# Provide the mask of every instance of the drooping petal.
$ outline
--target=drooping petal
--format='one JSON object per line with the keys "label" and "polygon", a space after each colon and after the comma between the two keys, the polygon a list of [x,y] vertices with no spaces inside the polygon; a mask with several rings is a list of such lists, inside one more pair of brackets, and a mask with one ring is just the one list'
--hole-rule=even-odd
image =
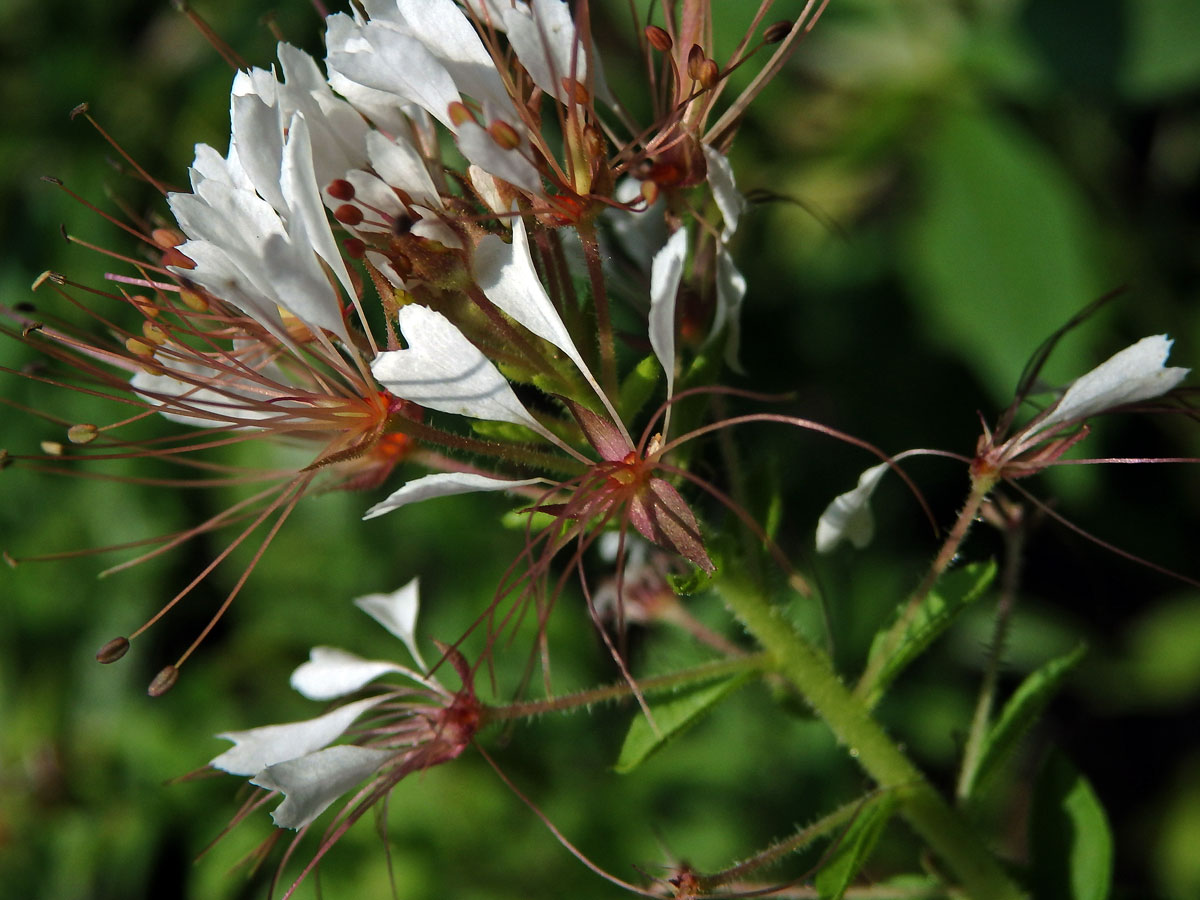
{"label": "drooping petal", "polygon": [[1187,368],[1164,366],[1173,342],[1164,335],[1148,336],[1126,348],[1073,382],[1049,414],[1030,430],[1029,434],[1068,422],[1077,422],[1110,408],[1158,397],[1176,387],[1191,370]]}
{"label": "drooping petal", "polygon": [[355,599],[354,604],[369,615],[376,621],[405,644],[413,658],[422,668],[426,668],[415,641],[416,626],[419,607],[419,578],[413,578],[410,582],[393,592],[369,594]]}
{"label": "drooping petal", "polygon": [[272,765],[321,749],[342,735],[359,716],[383,700],[383,696],[367,698],[345,705],[314,719],[290,723],[265,726],[244,731],[221,733],[217,737],[235,742],[235,746],[216,757],[209,763],[214,767],[236,775],[253,775]]}
{"label": "drooping petal", "polygon": [[[570,8],[564,0],[532,0],[530,4],[520,4],[504,10],[503,20],[510,42],[520,61],[538,87],[564,104],[570,102],[570,94],[564,80],[587,84],[589,76],[587,52],[578,39]],[[593,91],[597,97],[611,103],[612,99],[598,65],[591,73]]]}
{"label": "drooping petal", "polygon": [[712,193],[723,219],[722,242],[728,242],[737,228],[741,215],[746,211],[746,200],[737,189],[732,167],[727,157],[706,144],[702,148],[707,163],[708,179]]}
{"label": "drooping petal", "polygon": [[478,166],[493,176],[532,194],[539,195],[543,193],[541,178],[536,167],[522,152],[522,146],[513,148],[501,147],[484,128],[472,121],[467,121],[457,128],[457,140],[460,151],[470,163]]}
{"label": "drooping petal", "polygon": [[553,441],[554,437],[527,411],[498,370],[453,324],[438,312],[418,305],[407,305],[398,312],[398,321],[409,348],[381,353],[372,364],[372,372],[381,385],[398,397],[439,411],[481,419],[506,422],[527,427]]}
{"label": "drooping petal", "polygon": [[685,228],[680,228],[671,237],[663,248],[655,255],[651,269],[649,336],[652,347],[666,374],[668,398],[673,395],[675,364],[675,319],[676,297],[682,276],[687,253],[687,233]]}
{"label": "drooping petal", "polygon": [[364,520],[377,517],[400,507],[432,498],[473,492],[509,490],[540,483],[542,479],[507,480],[469,473],[435,473],[408,482],[387,498],[371,507],[363,516]]}
{"label": "drooping petal", "polygon": [[731,254],[722,246],[716,250],[716,307],[711,335],[716,336],[723,330],[725,334],[725,360],[732,370],[740,374],[744,372],[740,359],[740,324],[741,308],[747,289],[746,279],[737,268]]}
{"label": "drooping petal", "polygon": [[281,828],[299,829],[309,824],[336,800],[397,756],[395,751],[344,745],[329,748],[273,765],[257,773],[250,783],[266,789],[283,793],[286,799],[272,813],[273,821]]}
{"label": "drooping petal", "polygon": [[390,673],[411,674],[404,667],[394,663],[378,660],[367,660],[347,651],[331,647],[319,646],[311,649],[309,661],[300,665],[291,675],[290,684],[298,692],[309,699],[325,701],[337,698],[355,692],[383,674]]}
{"label": "drooping petal", "polygon": [[836,497],[821,515],[816,532],[816,550],[823,554],[832,552],[842,540],[848,540],[857,548],[862,549],[871,541],[874,531],[874,521],[869,505],[870,498],[883,475],[890,467],[888,463],[883,463],[868,469],[862,473],[855,488]]}

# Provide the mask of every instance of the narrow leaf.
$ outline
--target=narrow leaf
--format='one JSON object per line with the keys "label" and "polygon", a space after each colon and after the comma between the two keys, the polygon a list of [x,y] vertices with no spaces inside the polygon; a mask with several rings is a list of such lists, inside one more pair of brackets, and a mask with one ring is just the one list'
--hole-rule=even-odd
{"label": "narrow leaf", "polygon": [[1035,783],[1030,831],[1031,871],[1036,896],[1066,900],[1106,900],[1111,890],[1113,862],[1113,841],[1105,812],[1089,782],[1061,751],[1055,750],[1046,761]]}
{"label": "narrow leaf", "polygon": [[[981,595],[991,585],[997,570],[995,561],[969,565],[945,574],[924,600],[897,641],[891,626],[876,633],[868,657],[868,671],[877,672],[872,683],[859,686],[858,694],[866,697],[869,706],[874,706],[894,679],[944,632],[962,610]],[[899,616],[906,615],[906,602],[900,606]],[[877,659],[884,653],[891,654],[881,662]]]}
{"label": "narrow leaf", "polygon": [[1082,659],[1087,647],[1081,644],[1068,654],[1050,661],[1026,677],[1008,701],[986,736],[976,769],[971,775],[968,787],[968,796],[991,775],[996,771],[1021,738],[1032,726],[1059,688],[1064,678]]}
{"label": "narrow leaf", "polygon": [[749,679],[748,674],[740,674],[722,681],[687,689],[664,700],[649,704],[657,729],[657,733],[640,711],[634,719],[624,741],[615,769],[620,775],[629,773],[670,740],[680,734],[710,711],[718,702]]}
{"label": "narrow leaf", "polygon": [[828,860],[818,873],[814,882],[820,900],[841,900],[847,888],[868,860],[896,806],[897,800],[895,793],[888,792],[864,806],[839,841]]}

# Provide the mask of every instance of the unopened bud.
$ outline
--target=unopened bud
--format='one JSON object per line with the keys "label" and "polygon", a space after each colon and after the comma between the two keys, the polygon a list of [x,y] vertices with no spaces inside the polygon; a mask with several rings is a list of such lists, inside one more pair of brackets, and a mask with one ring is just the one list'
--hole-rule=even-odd
{"label": "unopened bud", "polygon": [[128,651],[130,647],[130,640],[122,635],[109,641],[105,644],[97,651],[96,656],[97,661],[103,664],[110,664],[122,658]]}
{"label": "unopened bud", "polygon": [[62,456],[64,452],[64,447],[62,443],[55,441],[44,441],[40,442],[41,451],[50,456]]}
{"label": "unopened bud", "polygon": [[664,29],[655,25],[648,25],[645,29],[645,35],[648,42],[654,49],[662,53],[667,53],[672,49],[673,43],[669,33]]}
{"label": "unopened bud", "polygon": [[787,20],[783,20],[774,23],[766,28],[763,33],[763,40],[769,44],[781,43],[790,33],[794,26],[792,22]]}
{"label": "unopened bud", "polygon": [[354,198],[356,192],[353,184],[344,179],[336,179],[329,184],[326,190],[329,195],[335,199],[343,201],[348,201]]}
{"label": "unopened bud", "polygon": [[82,423],[70,426],[67,433],[69,441],[74,444],[87,444],[94,440],[98,435],[99,428],[93,424],[86,424]]}
{"label": "unopened bud", "polygon": [[520,145],[520,136],[513,126],[502,120],[495,120],[487,128],[488,134],[497,145],[506,150],[516,150]]}
{"label": "unopened bud", "polygon": [[448,115],[453,125],[457,127],[469,122],[475,121],[475,117],[469,108],[465,104],[460,101],[453,101],[448,108]]}
{"label": "unopened bud", "polygon": [[710,58],[703,61],[698,68],[697,80],[705,90],[711,90],[716,87],[720,80],[720,73],[719,68],[715,61]]}
{"label": "unopened bud", "polygon": [[351,204],[341,204],[333,213],[335,219],[344,224],[351,226],[356,226],[362,222],[364,217],[362,211],[357,207]]}
{"label": "unopened bud", "polygon": [[157,697],[161,696],[171,689],[177,682],[179,675],[179,669],[174,665],[168,665],[161,670],[154,678],[148,687],[147,692],[151,697]]}
{"label": "unopened bud", "polygon": [[699,44],[693,44],[688,54],[687,65],[687,72],[689,77],[694,80],[699,80],[700,67],[706,58],[703,50]]}

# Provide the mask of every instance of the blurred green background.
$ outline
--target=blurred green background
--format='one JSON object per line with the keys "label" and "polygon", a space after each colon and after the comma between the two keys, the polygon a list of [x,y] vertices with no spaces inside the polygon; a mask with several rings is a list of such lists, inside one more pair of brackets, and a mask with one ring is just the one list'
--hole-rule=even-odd
{"label": "blurred green background", "polygon": [[[1043,375],[1062,384],[1143,335],[1170,332],[1178,366],[1200,362],[1200,7],[1192,0],[834,0],[813,36],[755,107],[731,153],[741,189],[774,194],[748,215],[734,250],[751,283],[745,314],[746,387],[796,393],[788,408],[896,451],[920,445],[970,454],[980,425],[1008,404],[1023,364],[1039,343],[1097,295],[1124,284],[1128,292],[1064,341]],[[396,657],[394,641],[348,605],[351,598],[423,576],[423,636],[459,634],[520,542],[494,525],[503,500],[461,498],[358,524],[369,497],[330,494],[302,503],[228,616],[164,699],[147,699],[144,684],[186,645],[239,575],[236,555],[116,666],[100,668],[91,655],[108,638],[137,626],[223,546],[218,537],[104,581],[94,577],[119,554],[0,570],[0,893],[30,899],[264,897],[272,865],[251,879],[229,867],[272,830],[263,813],[194,862],[238,806],[236,778],[163,783],[202,765],[225,746],[212,733],[315,715],[285,679],[315,642],[345,646],[367,656]],[[109,211],[108,191],[142,211],[166,211],[84,121],[66,115],[81,100],[136,159],[163,180],[182,186],[195,141],[227,146],[229,68],[168,3],[6,0],[0,7],[1,296],[9,304],[30,300],[29,284],[45,268],[97,286],[108,266],[94,253],[62,242],[58,229],[127,253],[133,242],[38,178],[50,174]],[[1136,565],[1048,521],[1033,532],[1003,687],[1083,637],[1091,651],[1012,771],[1023,785],[1052,740],[1074,758],[1105,802],[1118,843],[1115,897],[1188,899],[1200,896],[1200,593]],[[861,776],[819,725],[779,709],[755,686],[629,777],[609,772],[631,713],[620,709],[522,727],[492,746],[507,771],[578,845],[621,877],[661,876],[672,860],[719,868],[866,789]],[[400,786],[390,802],[391,859],[402,898],[609,897],[617,891],[582,870],[472,753]],[[15,556],[110,544],[167,531],[223,508],[229,499],[42,475],[14,465],[0,473],[0,544]],[[1200,578],[1200,478],[1186,465],[1063,469],[1027,484],[1076,523],[1129,552]],[[829,593],[841,661],[853,672],[872,633],[933,552],[933,538],[897,484],[879,491],[877,543],[869,551],[809,562]],[[947,785],[972,703],[989,628],[987,600],[899,684],[880,713],[934,778]],[[751,482],[784,489],[783,545],[803,560],[819,511],[871,461],[864,454],[813,436],[749,429],[735,436],[752,460]],[[250,63],[269,66],[275,49],[266,14],[296,43],[319,53],[319,18],[309,7],[208,0],[197,8]],[[1195,426],[1183,418],[1123,418],[1097,424],[1088,455],[1200,456]],[[384,849],[367,824],[356,829],[322,869],[325,897],[387,897]],[[577,603],[568,598],[555,620],[555,676],[561,689],[616,677]],[[63,392],[5,375],[3,396],[70,421],[114,418]],[[966,491],[961,467],[932,459],[909,467],[944,522]],[[27,454],[62,429],[8,408],[0,410],[0,447]],[[663,669],[699,657],[683,639],[635,634],[638,655]],[[1020,859],[1022,787],[995,802],[1004,851]],[[867,870],[882,878],[905,859],[908,832],[894,824],[890,849]],[[720,36],[732,48],[750,3],[721,3]],[[0,363],[16,368],[34,361],[24,346],[1,343]],[[604,60],[615,83],[636,86],[637,60],[623,76],[618,50]],[[998,553],[1000,545],[981,530],[965,551],[973,559]],[[696,612],[714,627],[728,627],[718,603],[700,598]],[[606,19],[627,32],[622,5],[593,3]]]}

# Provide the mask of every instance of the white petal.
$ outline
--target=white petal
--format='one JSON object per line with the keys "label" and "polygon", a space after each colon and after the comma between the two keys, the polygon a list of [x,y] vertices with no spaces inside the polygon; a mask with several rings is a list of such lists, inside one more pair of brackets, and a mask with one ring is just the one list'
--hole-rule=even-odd
{"label": "white petal", "polygon": [[354,604],[365,612],[391,633],[405,643],[415,661],[425,668],[415,641],[416,625],[419,608],[419,578],[414,578],[404,586],[390,593],[377,593],[363,596],[355,600]]}
{"label": "white petal", "polygon": [[465,15],[452,0],[395,0],[396,7],[414,36],[436,56],[449,73],[459,91],[484,102],[508,103],[508,97],[491,56],[484,46],[478,34]]}
{"label": "white petal", "polygon": [[681,227],[670,238],[667,243],[654,257],[651,268],[649,335],[651,345],[666,374],[668,397],[672,396],[675,370],[675,319],[676,297],[682,276],[687,253],[687,230]]}
{"label": "white petal", "polygon": [[[472,185],[482,201],[492,212],[499,213],[509,212],[509,208],[502,196],[496,178],[486,171],[475,164],[469,164],[468,169],[468,175]],[[508,225],[508,217],[501,220]]]}
{"label": "white petal", "polygon": [[703,145],[702,149],[707,163],[709,185],[723,219],[722,242],[727,242],[736,230],[740,218],[746,208],[746,200],[737,189],[732,168],[726,156],[707,145]]}
{"label": "white petal", "polygon": [[599,394],[599,388],[572,340],[566,327],[541,283],[531,258],[526,230],[522,220],[517,216],[512,223],[512,243],[507,243],[497,235],[487,235],[479,242],[472,260],[473,273],[480,287],[491,302],[536,335],[553,344],[568,356]]}
{"label": "white petal", "polygon": [[412,144],[404,140],[392,140],[373,130],[367,138],[367,146],[372,166],[378,174],[389,186],[401,188],[417,203],[441,209],[441,200],[423,159]]}
{"label": "white petal", "polygon": [[529,414],[495,366],[441,314],[420,305],[407,305],[400,310],[398,316],[399,325],[409,345],[407,349],[382,352],[372,364],[372,372],[380,384],[399,397],[439,411],[487,420],[502,421],[527,427],[553,440],[553,436]]}
{"label": "white petal", "polygon": [[437,497],[482,491],[510,490],[539,483],[542,479],[508,480],[468,473],[437,473],[416,479],[405,484],[387,498],[371,507],[363,516],[364,520],[376,517],[406,505]]}
{"label": "white petal", "polygon": [[272,765],[321,749],[342,735],[359,716],[383,700],[383,696],[367,698],[345,705],[314,719],[284,724],[265,726],[244,731],[221,733],[217,737],[235,742],[235,746],[216,757],[209,763],[214,767],[236,775],[252,775]]}
{"label": "white petal", "polygon": [[334,801],[374,773],[398,754],[394,751],[344,745],[326,749],[268,767],[251,779],[251,784],[284,794],[286,798],[271,814],[278,827],[299,829],[311,823]]}
{"label": "white petal", "polygon": [[381,675],[396,672],[408,675],[408,670],[394,663],[385,661],[367,660],[352,653],[336,648],[320,646],[310,649],[310,659],[292,672],[290,683],[293,689],[312,700],[330,700],[355,692]]}
{"label": "white petal", "polygon": [[848,539],[855,547],[860,549],[866,546],[873,537],[874,523],[869,504],[871,496],[882,476],[890,467],[888,463],[883,463],[863,471],[856,488],[837,497],[831,502],[819,519],[816,534],[816,548],[819,553],[829,553],[844,539]]}
{"label": "white petal", "polygon": [[537,168],[521,153],[521,148],[506,149],[497,144],[483,127],[469,120],[458,127],[457,138],[459,149],[469,162],[478,166],[494,176],[532,194],[540,195],[544,192]]}
{"label": "white petal", "polygon": [[746,280],[734,264],[732,256],[723,245],[717,248],[716,265],[716,306],[712,333],[715,337],[723,328],[725,332],[725,360],[733,371],[740,373],[744,372],[739,359],[740,339],[740,319],[742,303],[747,290]]}
{"label": "white petal", "polygon": [[1054,425],[1081,420],[1110,408],[1154,398],[1176,387],[1191,370],[1186,368],[1164,368],[1173,341],[1165,335],[1148,336],[1126,348],[1073,382],[1048,416],[1031,429],[1032,434]]}
{"label": "white petal", "polygon": [[[504,11],[504,24],[511,44],[521,62],[537,86],[564,104],[570,101],[562,80],[571,77],[582,85],[588,82],[588,54],[576,37],[576,31],[569,6],[564,0],[533,0],[530,9],[522,5]],[[613,102],[598,66],[592,74],[593,88],[596,95],[607,102]]]}

